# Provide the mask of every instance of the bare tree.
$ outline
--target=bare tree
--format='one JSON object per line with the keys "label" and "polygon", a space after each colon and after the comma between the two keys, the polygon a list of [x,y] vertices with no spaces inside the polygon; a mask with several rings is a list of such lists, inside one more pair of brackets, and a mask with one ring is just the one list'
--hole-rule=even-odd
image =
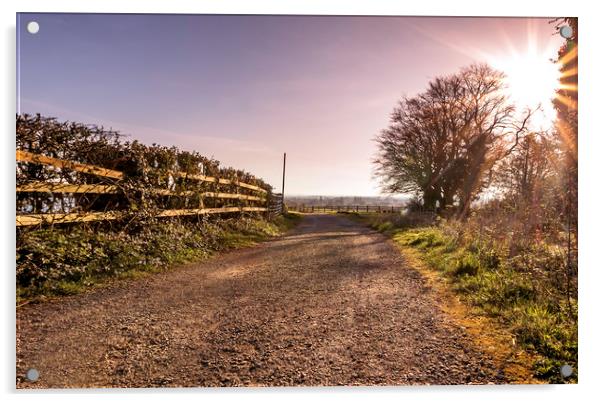
{"label": "bare tree", "polygon": [[392,114],[390,125],[376,137],[379,152],[375,160],[375,174],[380,178],[385,191],[393,193],[402,192],[415,194],[420,196],[426,209],[442,211],[455,203],[458,207],[458,217],[466,217],[470,211],[470,206],[478,194],[491,183],[492,170],[496,163],[510,153],[526,130],[531,113],[527,111],[521,118],[517,118],[515,107],[509,104],[503,93],[503,74],[485,64],[468,66],[456,74],[437,78],[431,82],[425,92],[411,98],[403,98]]}
{"label": "bare tree", "polygon": [[544,186],[558,174],[559,164],[559,156],[557,150],[557,143],[554,138],[546,133],[540,133],[530,132],[521,139],[513,153],[498,166],[495,173],[495,186],[505,190],[507,199],[512,199],[523,204],[531,204],[539,198]]}
{"label": "bare tree", "polygon": [[509,103],[503,92],[504,86],[504,74],[484,64],[471,66],[462,70],[459,74],[465,90],[465,95],[460,101],[465,117],[463,124],[466,128],[462,135],[462,153],[458,159],[463,161],[464,168],[461,186],[458,193],[459,203],[458,217],[464,218],[469,214],[471,204],[479,193],[491,184],[493,176],[493,169],[498,161],[509,155],[518,144],[521,137],[526,133],[528,123],[532,114],[530,110],[525,111],[522,116],[518,117],[515,106]]}

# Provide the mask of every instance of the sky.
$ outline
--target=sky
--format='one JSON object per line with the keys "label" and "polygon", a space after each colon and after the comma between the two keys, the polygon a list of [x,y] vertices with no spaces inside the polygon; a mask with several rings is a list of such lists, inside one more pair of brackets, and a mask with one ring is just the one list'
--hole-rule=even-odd
{"label": "sky", "polygon": [[[371,162],[376,152],[374,137],[388,125],[390,113],[403,95],[411,96],[425,89],[432,78],[454,72],[472,63],[510,60],[528,52],[543,61],[554,58],[562,40],[547,19],[515,18],[368,17],[78,14],[24,14],[17,15],[17,112],[38,113],[58,119],[105,126],[147,144],[173,145],[220,160],[222,165],[247,170],[272,184],[277,191],[281,189],[283,152],[287,152],[286,187],[287,195],[380,195],[380,189]],[[37,34],[27,33],[26,24],[32,20],[40,23]]]}

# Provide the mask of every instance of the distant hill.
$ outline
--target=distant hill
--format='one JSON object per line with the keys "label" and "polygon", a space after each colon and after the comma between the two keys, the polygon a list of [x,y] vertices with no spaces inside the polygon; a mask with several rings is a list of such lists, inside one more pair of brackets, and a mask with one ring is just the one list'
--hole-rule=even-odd
{"label": "distant hill", "polygon": [[326,196],[285,196],[285,203],[290,206],[298,206],[302,205],[309,206],[392,206],[401,207],[406,205],[410,197],[411,196]]}

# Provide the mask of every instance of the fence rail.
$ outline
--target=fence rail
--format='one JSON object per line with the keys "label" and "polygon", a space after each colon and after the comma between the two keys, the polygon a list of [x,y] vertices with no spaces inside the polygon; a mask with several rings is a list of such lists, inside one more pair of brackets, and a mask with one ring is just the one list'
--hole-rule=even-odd
{"label": "fence rail", "polygon": [[[117,194],[121,192],[120,186],[114,185],[90,184],[74,184],[60,183],[38,182],[31,182],[24,185],[15,187],[17,192],[45,192],[52,193],[103,194]],[[198,193],[202,198],[207,198],[237,199],[255,201],[263,201],[264,197],[253,196],[244,194],[240,194],[217,192],[204,192],[200,193],[193,191],[176,191],[165,189],[150,189],[149,191],[155,194],[170,196],[190,196]]]}
{"label": "fence rail", "polygon": [[[269,212],[266,196],[268,191],[260,187],[248,183],[202,175],[177,172],[175,176],[191,180],[195,180],[223,185],[232,185],[259,193],[260,196],[236,193],[218,192],[179,191],[167,189],[157,189],[153,188],[144,190],[159,195],[187,197],[197,195],[201,198],[230,199],[259,202],[263,206],[225,206],[217,208],[169,209],[160,210],[155,217],[165,217],[243,212]],[[127,216],[128,211],[86,211],[88,212],[20,214],[16,215],[16,226],[29,226],[33,225],[84,222],[119,219]],[[82,163],[64,160],[17,149],[16,154],[16,161],[51,166],[62,169],[69,169],[119,181],[125,179],[125,174],[119,171]],[[35,192],[52,193],[91,194],[117,194],[122,193],[122,188],[116,184],[78,184],[35,181],[15,187],[18,193],[31,193]]]}
{"label": "fence rail", "polygon": [[119,186],[113,185],[89,184],[48,183],[50,182],[32,182],[16,187],[16,192],[37,192],[60,193],[79,193],[102,194],[115,194],[120,192]]}
{"label": "fence rail", "polygon": [[124,176],[123,172],[113,170],[91,165],[70,161],[68,161],[33,153],[27,151],[17,150],[16,153],[16,160],[22,162],[28,162],[53,166],[59,168],[66,168],[98,176],[116,179],[122,179]]}
{"label": "fence rail", "polygon": [[397,206],[370,206],[362,205],[364,206],[356,205],[339,206],[327,205],[312,206],[300,205],[287,205],[287,210],[304,213],[333,212],[364,212],[387,213],[396,213],[404,211],[405,207]]}
{"label": "fence rail", "polygon": [[235,185],[244,188],[263,193],[267,193],[267,191],[263,188],[246,183],[239,182],[228,179],[224,179],[207,176],[203,175],[183,173],[181,172],[176,174],[178,175],[176,176],[188,179],[214,183],[226,185]]}
{"label": "fence rail", "polygon": [[[105,212],[70,213],[44,214],[25,214],[17,215],[16,220],[16,226],[28,226],[44,224],[76,223],[119,219],[127,216],[127,212],[117,211],[109,211]],[[224,207],[220,208],[181,209],[165,210],[161,211],[155,216],[161,218],[179,216],[201,215],[240,212],[265,212],[268,208],[258,207]]]}

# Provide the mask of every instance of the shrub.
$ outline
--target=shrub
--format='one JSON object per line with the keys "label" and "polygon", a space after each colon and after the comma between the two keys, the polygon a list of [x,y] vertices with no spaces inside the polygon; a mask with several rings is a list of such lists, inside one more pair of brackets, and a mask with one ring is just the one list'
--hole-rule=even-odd
{"label": "shrub", "polygon": [[479,267],[479,261],[475,255],[470,253],[464,253],[458,261],[457,259],[456,265],[453,270],[453,275],[459,276],[460,275],[474,275],[478,273]]}
{"label": "shrub", "polygon": [[30,297],[40,294],[72,294],[84,287],[109,277],[120,276],[133,271],[155,271],[172,265],[206,257],[216,251],[248,245],[276,235],[293,225],[288,221],[296,222],[299,218],[290,218],[286,215],[273,222],[258,218],[244,217],[237,219],[217,219],[191,222],[179,221],[166,221],[131,232],[122,229],[100,231],[91,226],[57,227],[53,229],[23,232],[18,238],[16,254],[17,260],[17,288],[19,297]]}
{"label": "shrub", "polygon": [[[117,186],[118,193],[90,194],[40,191],[34,192],[17,192],[16,209],[19,214],[60,212],[65,213],[100,212],[115,210],[129,212],[126,220],[113,221],[113,225],[129,225],[132,219],[144,222],[163,209],[181,209],[196,208],[201,205],[208,207],[263,205],[263,201],[251,200],[232,200],[224,201],[217,198],[200,196],[205,192],[224,192],[257,195],[253,190],[237,186],[236,182],[240,181],[260,187],[267,191],[267,199],[271,198],[271,186],[259,178],[245,171],[221,166],[219,161],[205,157],[197,152],[184,151],[175,147],[165,147],[154,144],[145,145],[137,141],[126,141],[120,133],[95,126],[72,122],[60,122],[53,118],[25,114],[16,116],[16,137],[17,149],[40,155],[116,170],[124,174],[121,181],[67,169],[57,169],[51,166],[34,163],[17,162],[16,185],[21,186],[41,182],[47,182],[78,185],[93,184]],[[230,180],[229,184],[188,179],[189,175],[206,175]],[[168,195],[158,190],[170,191]]]}

